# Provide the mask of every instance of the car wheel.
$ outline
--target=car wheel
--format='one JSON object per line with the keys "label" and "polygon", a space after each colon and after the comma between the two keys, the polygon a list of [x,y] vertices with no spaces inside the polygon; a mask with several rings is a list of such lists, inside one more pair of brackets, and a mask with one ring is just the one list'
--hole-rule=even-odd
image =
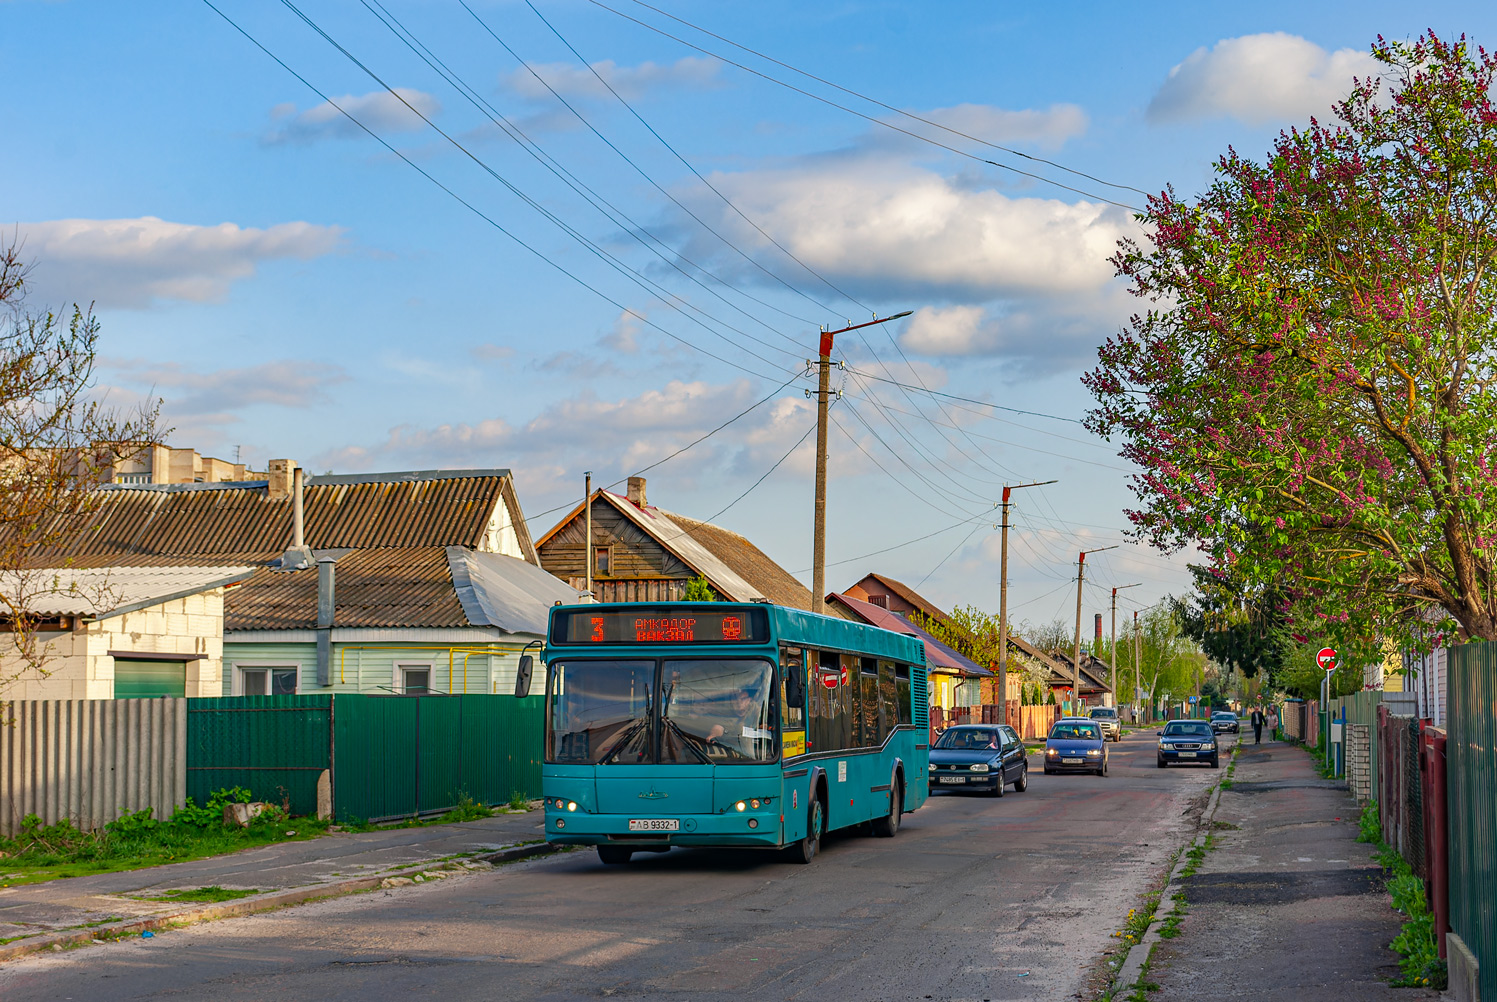
{"label": "car wheel", "polygon": [[1053,775],[1053,770],[1047,766],[1043,768],[1043,773],[1046,775]]}
{"label": "car wheel", "polygon": [[1020,777],[1014,783],[1014,789],[1016,793],[1024,793],[1027,789],[1027,774],[1028,768],[1026,762],[1021,769]]}
{"label": "car wheel", "polygon": [[813,795],[808,810],[807,834],[790,848],[791,861],[801,864],[810,864],[819,850],[822,830],[824,823],[824,810],[820,800]]}
{"label": "car wheel", "polygon": [[600,861],[607,865],[615,865],[628,864],[634,851],[624,847],[611,845],[598,845],[597,850]]}
{"label": "car wheel", "polygon": [[1210,764],[1212,768],[1220,768],[1220,761],[1219,756],[1213,756]]}
{"label": "car wheel", "polygon": [[1167,763],[1162,756],[1157,759],[1157,767],[1161,769],[1166,768]]}
{"label": "car wheel", "polygon": [[889,811],[886,817],[875,819],[872,823],[873,832],[876,837],[891,838],[898,833],[902,818],[902,789],[897,782],[891,787]]}
{"label": "car wheel", "polygon": [[992,791],[992,795],[997,798],[1002,798],[1005,794],[1005,784],[1003,780],[1002,770],[1000,765],[1000,769]]}

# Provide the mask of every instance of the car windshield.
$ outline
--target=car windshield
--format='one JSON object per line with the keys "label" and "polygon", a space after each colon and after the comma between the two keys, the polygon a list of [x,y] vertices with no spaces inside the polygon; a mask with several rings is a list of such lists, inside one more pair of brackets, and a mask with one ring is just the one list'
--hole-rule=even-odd
{"label": "car windshield", "polygon": [[1049,740],[1100,740],[1100,730],[1096,725],[1088,723],[1077,723],[1064,722],[1055,724],[1049,734]]}
{"label": "car windshield", "polygon": [[771,664],[761,659],[717,659],[667,660],[658,667],[654,660],[582,660],[553,663],[550,667],[546,749],[549,762],[600,765],[663,763],[695,764],[773,761],[778,752]]}
{"label": "car windshield", "polygon": [[1165,736],[1184,735],[1210,735],[1210,729],[1208,723],[1197,721],[1171,721],[1164,728]]}
{"label": "car windshield", "polygon": [[1212,714],[1212,719],[1223,719],[1227,720],[1236,719],[1236,714],[1232,712],[1223,711],[1219,711]]}
{"label": "car windshield", "polygon": [[1117,715],[1115,709],[1107,708],[1098,708],[1091,711],[1089,716],[1093,718],[1112,718]]}
{"label": "car windshield", "polygon": [[958,727],[949,729],[943,733],[932,747],[936,749],[975,750],[989,750],[998,749],[1002,742],[998,731],[994,729]]}

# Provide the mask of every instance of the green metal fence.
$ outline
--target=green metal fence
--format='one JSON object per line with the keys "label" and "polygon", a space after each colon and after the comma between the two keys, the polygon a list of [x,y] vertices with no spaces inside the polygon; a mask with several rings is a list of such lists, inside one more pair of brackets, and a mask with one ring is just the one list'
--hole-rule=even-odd
{"label": "green metal fence", "polygon": [[200,806],[206,804],[212,791],[238,786],[250,790],[254,800],[288,805],[292,814],[309,815],[317,813],[317,781],[332,765],[333,695],[283,695],[192,698],[187,700],[187,794]]}
{"label": "green metal fence", "polygon": [[[1381,691],[1366,691],[1330,700],[1331,719],[1339,719],[1344,708],[1347,724],[1367,726],[1374,738],[1377,732],[1378,706],[1382,704],[1383,696]],[[1370,790],[1375,791],[1379,790],[1379,757],[1374,748],[1370,756]]]}
{"label": "green metal fence", "polygon": [[334,804],[337,817],[382,820],[446,810],[465,797],[484,804],[503,803],[517,794],[539,796],[543,704],[540,696],[519,700],[506,695],[421,696],[349,695],[334,696]]}
{"label": "green metal fence", "polygon": [[1449,650],[1448,675],[1447,800],[1448,820],[1450,927],[1474,953],[1481,973],[1481,1002],[1497,1002],[1497,643],[1469,643]]}
{"label": "green metal fence", "polygon": [[188,701],[188,795],[201,805],[215,789],[237,786],[248,788],[256,800],[288,804],[293,814],[310,815],[318,811],[317,782],[330,769],[332,806],[336,818],[378,821],[446,811],[465,797],[484,804],[505,803],[517,794],[539,796],[543,702],[540,696],[519,700],[507,695],[417,696],[333,695],[193,698]]}

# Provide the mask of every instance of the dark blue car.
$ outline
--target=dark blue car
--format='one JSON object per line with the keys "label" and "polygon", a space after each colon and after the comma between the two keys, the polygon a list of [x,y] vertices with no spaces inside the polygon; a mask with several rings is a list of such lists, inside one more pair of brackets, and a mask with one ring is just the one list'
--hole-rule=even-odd
{"label": "dark blue car", "polygon": [[1016,793],[1027,790],[1027,764],[1024,746],[1013,729],[1005,725],[959,725],[947,728],[930,748],[930,789],[962,790],[975,788],[1002,797],[1006,785],[1012,784]]}
{"label": "dark blue car", "polygon": [[1088,718],[1062,718],[1053,725],[1047,738],[1044,769],[1046,774],[1070,772],[1094,773],[1099,776],[1107,776],[1108,758],[1104,733],[1099,723]]}
{"label": "dark blue car", "polygon": [[1220,766],[1219,747],[1211,724],[1201,720],[1174,720],[1167,723],[1162,731],[1158,732],[1158,768],[1164,768],[1168,765],[1185,763],[1206,764],[1214,768]]}

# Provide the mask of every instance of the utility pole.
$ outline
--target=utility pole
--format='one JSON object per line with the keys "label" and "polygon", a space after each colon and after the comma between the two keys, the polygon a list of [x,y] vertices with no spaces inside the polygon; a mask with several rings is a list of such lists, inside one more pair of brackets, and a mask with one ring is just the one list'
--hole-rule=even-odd
{"label": "utility pole", "polygon": [[1082,594],[1084,581],[1084,559],[1087,554],[1119,548],[1115,545],[1080,552],[1078,560],[1078,580],[1076,604],[1075,634],[1073,652],[1073,669],[1074,679],[1073,700],[1073,712],[1079,711],[1081,680],[1080,657],[1081,622],[1083,598]]}
{"label": "utility pole", "polygon": [[1134,621],[1133,625],[1134,643],[1134,690],[1133,699],[1136,707],[1139,702],[1139,694],[1141,685],[1140,660],[1141,636],[1137,609],[1133,615]]}
{"label": "utility pole", "polygon": [[829,405],[831,356],[835,335],[896,320],[911,315],[913,311],[905,311],[892,316],[846,327],[835,331],[823,329],[820,336],[818,361],[814,363],[818,368],[817,413],[817,434],[813,539],[813,578],[811,612],[825,614],[825,525],[827,446],[827,422]]}
{"label": "utility pole", "polygon": [[1000,576],[1000,625],[998,647],[998,686],[1001,723],[1007,723],[1006,673],[1008,628],[1006,613],[1008,582],[1008,563],[1007,544],[1009,524],[1010,494],[1013,490],[1052,484],[1058,481],[1052,480],[1012,486],[1005,485],[1003,489],[1002,504]]}
{"label": "utility pole", "polygon": [[1141,586],[1140,582],[1112,588],[1111,621],[1111,646],[1110,659],[1112,663],[1111,684],[1116,704],[1118,692],[1117,685],[1118,681],[1116,637],[1116,617],[1118,590]]}
{"label": "utility pole", "polygon": [[585,471],[585,490],[584,499],[585,521],[585,532],[584,555],[586,571],[585,576],[586,591],[590,600],[592,599],[594,562],[594,551],[592,537],[591,490],[591,471]]}

